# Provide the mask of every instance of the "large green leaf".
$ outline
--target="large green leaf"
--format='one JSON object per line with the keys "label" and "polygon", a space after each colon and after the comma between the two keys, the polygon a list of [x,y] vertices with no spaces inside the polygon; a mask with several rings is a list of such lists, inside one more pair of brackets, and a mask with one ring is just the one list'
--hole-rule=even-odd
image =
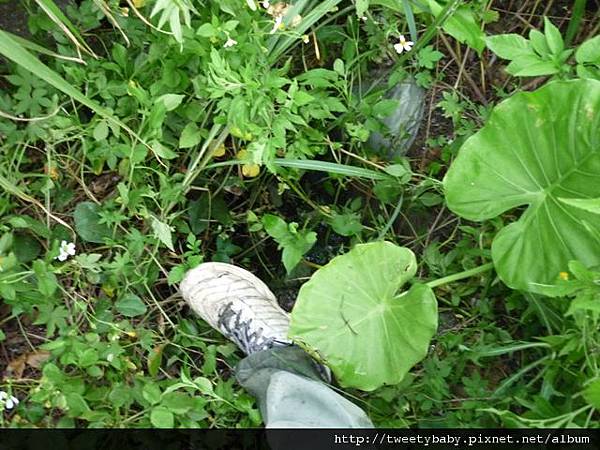
{"label": "large green leaf", "polygon": [[97,204],[90,202],[81,202],[76,207],[73,215],[77,234],[86,242],[99,243],[104,243],[105,239],[112,236],[112,233],[106,223],[101,223],[101,215],[100,217],[101,208]]}
{"label": "large green leaf", "polygon": [[329,366],[342,386],[372,390],[384,384],[399,383],[411,367],[426,356],[429,343],[437,328],[437,303],[432,290],[427,286],[415,283],[409,290],[400,292],[400,288],[414,277],[417,268],[414,253],[386,241],[358,245],[348,253],[337,257],[315,273],[302,287],[291,317],[290,338],[299,343]]}
{"label": "large green leaf", "polygon": [[485,127],[465,142],[444,181],[448,206],[454,213],[471,220],[480,221],[492,218],[517,207],[528,206],[519,219],[502,229],[496,236],[492,245],[492,257],[499,276],[509,287],[539,292],[541,284],[553,283],[571,260],[579,260],[588,267],[600,265],[600,240],[594,230],[600,229],[600,216],[575,206],[564,199],[590,199],[600,197],[600,82],[593,80],[571,80],[551,83],[534,92],[517,94],[497,106]]}

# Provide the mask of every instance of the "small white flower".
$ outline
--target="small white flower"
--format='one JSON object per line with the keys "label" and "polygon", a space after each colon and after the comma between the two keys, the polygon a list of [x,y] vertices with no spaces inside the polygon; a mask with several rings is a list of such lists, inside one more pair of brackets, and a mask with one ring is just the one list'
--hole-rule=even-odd
{"label": "small white flower", "polygon": [[237,44],[237,41],[236,41],[230,37],[228,37],[228,38],[224,45],[224,48],[228,48],[233,46]]}
{"label": "small white flower", "polygon": [[400,54],[404,51],[408,51],[407,52],[411,50],[414,44],[415,43],[411,41],[407,41],[404,35],[400,35],[399,39],[399,43],[395,44],[394,47],[395,51],[399,54]]}
{"label": "small white flower", "polygon": [[308,44],[309,42],[309,36],[305,34],[305,35],[302,36],[302,40],[304,44]]}
{"label": "small white flower", "polygon": [[19,400],[14,396],[9,396],[6,392],[2,391],[0,391],[0,409],[9,410],[13,409],[13,408],[19,404]]}
{"label": "small white flower", "polygon": [[271,34],[273,34],[278,31],[281,27],[283,23],[283,16],[278,16],[275,18],[275,22],[273,28],[270,33]]}
{"label": "small white flower", "polygon": [[268,9],[270,6],[270,2],[267,0],[263,1],[261,3],[263,7],[263,8]]}
{"label": "small white flower", "polygon": [[60,246],[59,251],[59,255],[55,258],[61,261],[66,261],[69,257],[70,256],[74,256],[76,253],[76,248],[74,243],[67,243],[69,242],[62,240]]}
{"label": "small white flower", "polygon": [[363,16],[359,18],[364,22],[365,22],[369,19],[368,18],[367,16]]}

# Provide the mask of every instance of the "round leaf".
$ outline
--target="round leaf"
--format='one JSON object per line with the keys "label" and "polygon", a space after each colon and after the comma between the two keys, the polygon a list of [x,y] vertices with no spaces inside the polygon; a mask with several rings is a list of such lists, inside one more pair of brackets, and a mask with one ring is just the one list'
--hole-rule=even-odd
{"label": "round leaf", "polygon": [[424,285],[415,284],[407,292],[398,290],[413,277],[416,271],[415,256],[411,251],[388,242],[375,242],[358,245],[346,254],[335,258],[328,264],[316,272],[302,287],[291,317],[290,337],[320,357],[323,362],[329,366],[342,386],[372,390],[384,384],[394,384],[400,382],[410,368],[426,355],[429,343],[437,328],[437,303],[432,290]]}
{"label": "round leaf", "polygon": [[579,260],[588,267],[600,265],[600,240],[593,229],[600,229],[600,216],[575,206],[564,199],[589,199],[600,197],[600,82],[593,80],[575,80],[550,83],[535,92],[517,94],[496,106],[486,126],[465,142],[444,181],[448,206],[454,213],[471,220],[480,221],[492,218],[520,206],[528,206],[519,219],[502,229],[496,236],[492,245],[492,256],[499,276],[511,288],[540,292],[542,285],[554,282],[571,260]]}

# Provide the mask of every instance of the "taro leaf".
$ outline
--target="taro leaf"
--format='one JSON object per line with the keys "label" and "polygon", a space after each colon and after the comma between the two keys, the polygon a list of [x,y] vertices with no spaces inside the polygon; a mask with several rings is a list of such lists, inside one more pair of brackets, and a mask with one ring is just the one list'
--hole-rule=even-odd
{"label": "taro leaf", "polygon": [[492,257],[499,276],[511,288],[540,292],[541,284],[549,284],[556,280],[561,272],[567,269],[569,261],[578,260],[588,267],[600,265],[600,239],[593,229],[600,230],[600,216],[570,204],[564,199],[590,199],[600,197],[600,86],[600,82],[593,80],[573,80],[550,83],[535,92],[517,94],[497,106],[485,127],[465,142],[444,181],[448,206],[455,213],[470,220],[481,221],[492,218],[517,207],[528,206],[519,219],[503,228],[496,236],[492,244]]}
{"label": "taro leaf", "polygon": [[401,287],[414,277],[417,266],[414,253],[386,241],[358,245],[348,253],[337,257],[320,269],[302,287],[291,317],[290,338],[302,345],[310,352],[317,355],[333,372],[342,386],[373,390],[385,384],[395,384],[400,382],[412,366],[426,356],[430,340],[437,329],[437,302],[431,289],[427,285],[415,284],[406,291],[400,291]]}
{"label": "taro leaf", "polygon": [[111,233],[110,230],[106,224],[100,222],[101,219],[100,214],[101,209],[97,204],[90,202],[81,202],[76,206],[74,214],[75,228],[79,236],[85,241],[95,243],[104,243],[105,238],[111,237]]}
{"label": "taro leaf", "polygon": [[560,198],[561,201],[567,204],[584,210],[596,214],[600,214],[600,198],[590,199],[564,198]]}

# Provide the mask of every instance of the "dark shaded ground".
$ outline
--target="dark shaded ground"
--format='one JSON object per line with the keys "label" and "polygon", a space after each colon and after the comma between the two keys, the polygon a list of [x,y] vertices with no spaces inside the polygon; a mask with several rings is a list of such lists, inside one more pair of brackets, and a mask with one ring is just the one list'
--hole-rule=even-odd
{"label": "dark shaded ground", "polygon": [[[27,22],[28,14],[23,0],[0,0],[0,29],[25,37],[31,36],[27,27]],[[58,7],[65,8],[70,0],[54,0],[54,1]]]}
{"label": "dark shaded ground", "polygon": [[13,0],[7,1],[0,1],[0,29],[25,37],[29,36],[30,34],[27,28],[27,13],[21,1]]}

